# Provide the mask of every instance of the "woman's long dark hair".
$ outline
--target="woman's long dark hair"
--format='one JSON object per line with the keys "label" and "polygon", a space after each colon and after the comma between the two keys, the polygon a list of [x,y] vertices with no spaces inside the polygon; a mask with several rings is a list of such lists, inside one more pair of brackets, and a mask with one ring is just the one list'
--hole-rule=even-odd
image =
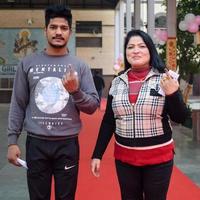
{"label": "woman's long dark hair", "polygon": [[164,71],[166,67],[163,62],[157,51],[155,46],[151,38],[148,34],[141,30],[132,30],[128,32],[126,38],[125,37],[124,48],[124,57],[125,71],[130,68],[131,68],[131,64],[127,61],[126,55],[126,51],[127,45],[131,37],[136,36],[140,36],[142,38],[148,49],[150,54],[150,63],[149,63],[151,67],[156,69],[160,72],[164,72]]}

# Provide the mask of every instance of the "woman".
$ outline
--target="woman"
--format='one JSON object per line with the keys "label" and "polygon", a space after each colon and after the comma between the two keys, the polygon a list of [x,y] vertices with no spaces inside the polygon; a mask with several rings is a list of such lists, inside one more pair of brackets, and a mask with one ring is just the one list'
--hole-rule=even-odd
{"label": "woman", "polygon": [[[121,200],[165,200],[166,198],[173,166],[174,148],[174,143],[172,137],[172,129],[170,123],[170,119],[177,123],[183,123],[188,114],[187,108],[182,99],[178,82],[169,75],[157,52],[152,40],[148,34],[140,30],[132,30],[127,35],[125,39],[124,50],[125,70],[113,80],[111,86],[108,97],[106,110],[103,118],[95,148],[92,157],[91,168],[93,175],[99,177],[101,159],[112,136],[115,132],[115,147],[114,152],[116,169],[121,192]],[[158,94],[161,88],[165,95]]]}

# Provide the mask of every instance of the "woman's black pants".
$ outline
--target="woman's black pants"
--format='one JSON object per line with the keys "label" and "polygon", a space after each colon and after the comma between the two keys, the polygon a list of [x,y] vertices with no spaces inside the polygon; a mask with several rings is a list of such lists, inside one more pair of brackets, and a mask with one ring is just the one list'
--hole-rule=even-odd
{"label": "woman's black pants", "polygon": [[166,200],[167,196],[167,193],[169,185],[173,167],[173,160],[160,164],[145,166],[135,166],[124,163],[118,160],[115,161],[117,174],[121,192],[121,199],[124,200]]}

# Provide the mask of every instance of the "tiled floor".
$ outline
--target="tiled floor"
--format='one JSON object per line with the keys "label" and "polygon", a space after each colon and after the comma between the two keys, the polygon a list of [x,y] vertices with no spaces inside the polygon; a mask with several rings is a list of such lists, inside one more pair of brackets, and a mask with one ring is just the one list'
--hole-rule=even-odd
{"label": "tiled floor", "polygon": [[[9,104],[0,104],[0,142],[1,140],[0,149],[0,200],[12,200],[10,199],[18,200],[27,200],[28,196],[26,182],[26,170],[23,168],[17,168],[13,166],[8,163],[6,158],[7,150],[7,139],[6,135],[7,119],[8,114]],[[200,144],[193,140],[192,134],[192,130],[178,125],[173,125],[174,129],[173,135],[175,142],[176,146],[176,150],[175,163],[178,168],[189,177],[200,187]],[[19,140],[19,144],[22,148],[22,155],[24,155],[24,145],[25,135],[22,135]]]}

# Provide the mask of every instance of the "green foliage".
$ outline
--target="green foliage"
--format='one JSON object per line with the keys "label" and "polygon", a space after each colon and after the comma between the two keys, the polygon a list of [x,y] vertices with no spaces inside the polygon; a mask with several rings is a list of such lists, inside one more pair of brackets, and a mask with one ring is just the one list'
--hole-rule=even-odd
{"label": "green foliage", "polygon": [[[190,74],[194,74],[200,72],[200,47],[199,45],[195,46],[194,41],[194,34],[187,31],[181,31],[177,26],[177,62],[180,74],[183,79],[187,79]],[[195,15],[200,15],[200,1],[198,0],[180,0],[177,7],[177,25],[178,25],[180,21],[184,20],[185,15],[188,13],[192,13]]]}
{"label": "green foliage", "polygon": [[[195,46],[194,41],[194,34],[187,31],[181,31],[178,27],[180,21],[184,20],[185,15],[189,13],[193,13],[195,15],[200,15],[200,1],[198,0],[180,0],[178,1],[177,10],[177,66],[179,70],[180,76],[182,78],[185,80],[189,80],[187,79],[192,75],[190,74],[195,74],[200,72],[200,45]],[[161,54],[162,58],[166,57],[166,46],[161,46],[163,47],[159,47]]]}

